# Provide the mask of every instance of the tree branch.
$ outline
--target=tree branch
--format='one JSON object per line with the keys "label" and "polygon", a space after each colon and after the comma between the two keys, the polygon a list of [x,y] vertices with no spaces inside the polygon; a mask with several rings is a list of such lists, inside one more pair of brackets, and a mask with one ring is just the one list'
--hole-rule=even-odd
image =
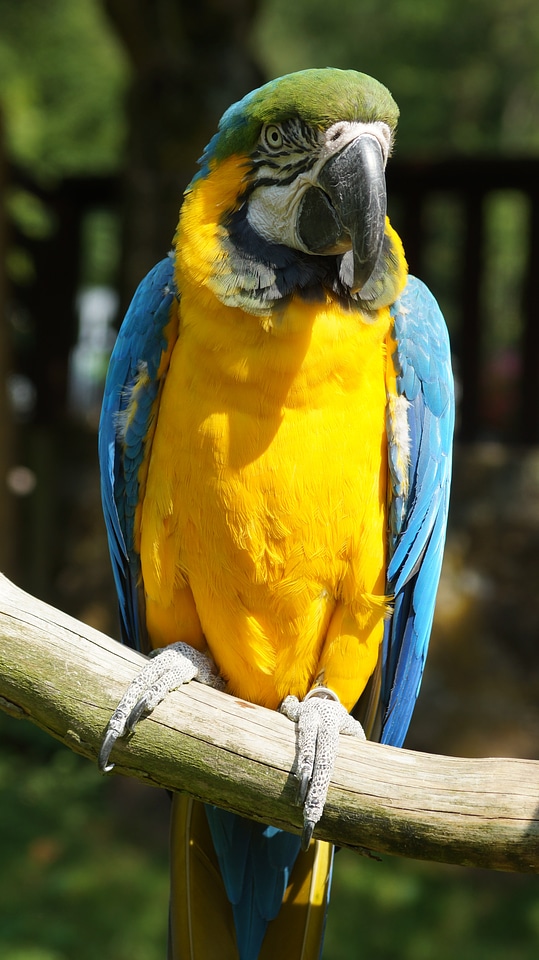
{"label": "tree branch", "polygon": [[[323,819],[315,834],[349,848],[508,871],[539,872],[539,762],[514,759],[465,759],[421,754],[343,737]],[[192,796],[300,833],[302,812],[294,803],[296,783],[291,773],[295,749],[294,727],[282,715],[194,683],[167,697],[150,718],[140,723],[130,741],[118,744],[113,755],[117,771],[153,785],[184,791]],[[144,657],[21,591],[0,574],[0,706],[11,715],[31,720],[75,751],[95,761],[107,720]]]}

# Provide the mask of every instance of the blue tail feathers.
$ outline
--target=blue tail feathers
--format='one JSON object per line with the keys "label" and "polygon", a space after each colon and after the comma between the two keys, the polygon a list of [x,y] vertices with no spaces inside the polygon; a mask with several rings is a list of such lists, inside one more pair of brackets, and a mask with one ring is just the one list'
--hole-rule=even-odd
{"label": "blue tail feathers", "polygon": [[301,844],[300,837],[286,833],[280,829],[251,821],[207,804],[205,809],[227,894],[232,905],[240,960],[257,960],[268,923],[278,915]]}

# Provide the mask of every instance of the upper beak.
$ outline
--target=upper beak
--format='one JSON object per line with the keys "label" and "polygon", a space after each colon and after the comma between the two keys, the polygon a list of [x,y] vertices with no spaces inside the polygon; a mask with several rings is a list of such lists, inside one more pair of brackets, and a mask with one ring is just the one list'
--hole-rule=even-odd
{"label": "upper beak", "polygon": [[371,276],[379,257],[384,237],[386,212],[386,192],[382,149],[374,135],[363,133],[326,161],[318,176],[317,185],[307,188],[298,210],[297,233],[305,249],[318,254],[336,254],[352,248],[352,275],[349,284],[352,293],[360,292]]}

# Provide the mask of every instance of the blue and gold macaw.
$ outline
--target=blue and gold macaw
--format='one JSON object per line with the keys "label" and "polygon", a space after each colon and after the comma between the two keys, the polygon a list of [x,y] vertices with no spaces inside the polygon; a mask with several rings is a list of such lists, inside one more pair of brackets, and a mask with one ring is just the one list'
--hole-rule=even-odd
{"label": "blue and gold macaw", "polygon": [[100,431],[103,502],[125,641],[146,652],[164,647],[135,680],[110,721],[99,762],[107,770],[114,743],[173,688],[194,678],[221,686],[230,694],[286,713],[301,729],[298,774],[306,824],[302,838],[178,796],[173,803],[170,956],[198,960],[312,960],[320,955],[332,862],[332,847],[311,837],[322,811],[339,731],[402,745],[421,682],[442,559],[447,514],[454,410],[447,329],[434,298],[420,281],[408,276],[401,243],[386,217],[385,167],[393,142],[399,111],[386,88],[364,74],[327,68],[288,75],[264,85],[227,110],[184,197],[173,252],[150,272],[137,290],[118,337],[108,372]]}

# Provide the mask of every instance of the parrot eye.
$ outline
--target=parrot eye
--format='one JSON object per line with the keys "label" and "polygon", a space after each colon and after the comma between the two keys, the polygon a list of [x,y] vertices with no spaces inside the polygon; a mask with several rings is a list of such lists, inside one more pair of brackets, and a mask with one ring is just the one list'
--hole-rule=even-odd
{"label": "parrot eye", "polygon": [[263,144],[273,150],[281,148],[283,141],[283,137],[282,132],[279,126],[274,124],[266,124],[262,130],[261,139]]}

